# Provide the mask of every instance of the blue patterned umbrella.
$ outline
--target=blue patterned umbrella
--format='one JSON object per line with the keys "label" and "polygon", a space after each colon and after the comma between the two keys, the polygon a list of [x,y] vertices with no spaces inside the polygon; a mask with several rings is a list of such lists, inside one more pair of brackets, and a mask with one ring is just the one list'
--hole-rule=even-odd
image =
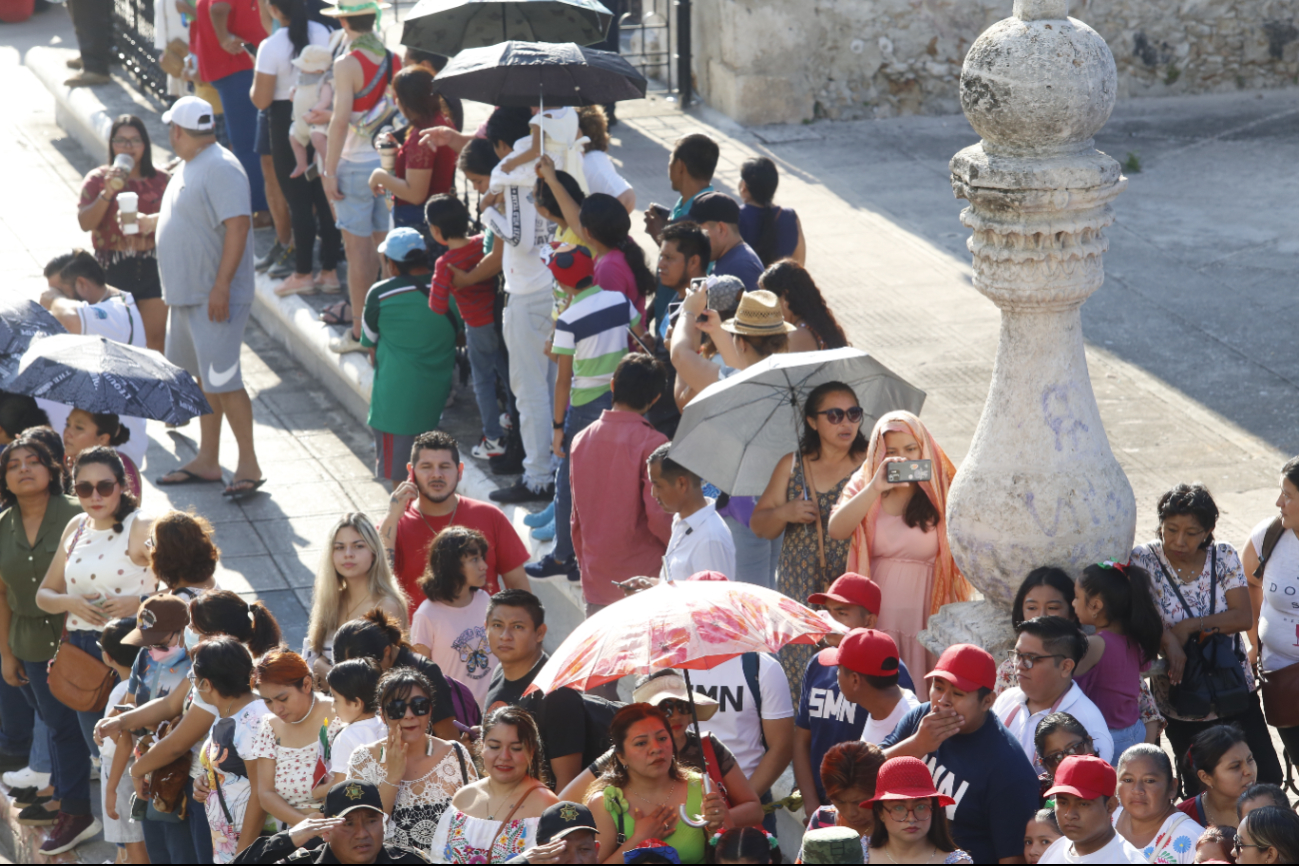
{"label": "blue patterned umbrella", "polygon": [[32,300],[11,295],[0,299],[0,389],[8,390],[6,383],[16,375],[21,356],[33,342],[47,336],[66,333],[66,329],[41,305]]}
{"label": "blue patterned umbrella", "polygon": [[188,372],[172,364],[156,351],[135,347],[101,337],[64,334],[39,340],[22,357],[17,375],[6,390],[50,400],[94,413],[112,412],[120,416],[136,416],[177,424],[212,411],[200,388]]}

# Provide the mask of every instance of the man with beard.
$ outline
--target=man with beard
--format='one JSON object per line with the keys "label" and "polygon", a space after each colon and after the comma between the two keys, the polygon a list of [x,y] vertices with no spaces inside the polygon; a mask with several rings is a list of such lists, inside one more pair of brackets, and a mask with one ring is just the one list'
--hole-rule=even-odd
{"label": "man with beard", "polygon": [[442,431],[430,431],[417,436],[412,447],[407,480],[396,487],[390,498],[389,511],[380,528],[382,542],[392,557],[394,571],[411,601],[410,615],[425,597],[417,585],[427,566],[429,545],[438,532],[451,525],[467,527],[481,532],[488,542],[486,590],[490,596],[503,588],[528,589],[529,583],[523,567],[530,554],[505,514],[493,504],[468,498],[456,492],[464,470],[456,440]]}

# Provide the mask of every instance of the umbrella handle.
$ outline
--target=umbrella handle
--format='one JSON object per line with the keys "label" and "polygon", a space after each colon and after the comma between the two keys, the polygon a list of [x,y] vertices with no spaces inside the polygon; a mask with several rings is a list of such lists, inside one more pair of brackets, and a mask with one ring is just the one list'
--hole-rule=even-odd
{"label": "umbrella handle", "polygon": [[[699,727],[695,702],[693,696],[693,690],[688,669],[682,670],[686,686],[689,705],[696,735],[702,744],[702,734]],[[702,814],[691,818],[687,812],[686,805],[679,805],[679,818],[689,826],[697,828],[703,827],[708,823]],[[705,752],[704,762],[705,766],[702,782],[704,795],[709,794],[712,790]]]}

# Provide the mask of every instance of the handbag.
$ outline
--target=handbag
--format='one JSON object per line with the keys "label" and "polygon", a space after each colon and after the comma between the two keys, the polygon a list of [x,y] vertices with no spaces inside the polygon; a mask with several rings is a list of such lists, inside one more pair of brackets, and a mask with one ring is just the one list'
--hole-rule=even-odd
{"label": "handbag", "polygon": [[[1186,659],[1181,683],[1169,687],[1169,700],[1177,714],[1190,718],[1203,718],[1214,712],[1222,719],[1245,713],[1250,708],[1250,692],[1244,671],[1239,634],[1232,637],[1218,633],[1203,633],[1189,638],[1184,648]],[[1189,617],[1197,615],[1188,604],[1162,562],[1155,556],[1163,575]],[[1216,547],[1211,547],[1211,561],[1210,608],[1206,616],[1212,616],[1216,607]]]}
{"label": "handbag", "polygon": [[[116,673],[102,661],[68,642],[66,627],[48,673],[48,686],[53,696],[67,707],[80,712],[101,712],[106,706],[117,679]],[[69,546],[69,551],[74,549],[86,525],[83,519]]]}
{"label": "handbag", "polygon": [[1299,726],[1299,702],[1296,698],[1299,693],[1299,664],[1293,664],[1279,670],[1260,674],[1262,700],[1267,723],[1275,727],[1282,728]]}
{"label": "handbag", "polygon": [[[172,814],[183,821],[187,815],[188,798],[185,792],[186,785],[189,781],[193,754],[187,749],[170,763],[150,773],[149,790],[152,805],[159,813]],[[154,745],[163,738],[171,726],[171,722],[163,722],[158,728],[154,738]]]}

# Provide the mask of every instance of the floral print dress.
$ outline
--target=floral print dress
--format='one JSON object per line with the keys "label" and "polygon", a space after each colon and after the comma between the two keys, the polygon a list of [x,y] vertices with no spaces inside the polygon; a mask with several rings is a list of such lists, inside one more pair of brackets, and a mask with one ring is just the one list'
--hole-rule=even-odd
{"label": "floral print dress", "polygon": [[213,725],[200,753],[201,766],[212,794],[207,799],[205,806],[211,832],[215,862],[222,864],[231,862],[235,857],[245,813],[251,794],[251,783],[248,777],[247,762],[254,760],[253,745],[259,734],[263,719],[269,712],[263,700],[252,700],[241,710],[230,717],[219,719]]}
{"label": "floral print dress", "polygon": [[[470,755],[459,743],[452,743],[452,747],[422,778],[400,781],[391,819],[387,823],[385,843],[410,847],[425,852],[430,851],[440,820],[449,807],[454,794],[463,786],[479,778]],[[348,765],[348,776],[382,786],[388,785],[385,769],[368,744],[355,748]]]}
{"label": "floral print dress", "polygon": [[443,813],[437,827],[429,854],[434,863],[457,864],[503,863],[536,843],[536,835],[540,818],[516,819],[505,824],[500,820],[490,820],[469,816],[457,809],[447,809]]}
{"label": "floral print dress", "polygon": [[[258,734],[253,743],[253,757],[276,760],[275,790],[290,806],[302,812],[319,811],[321,803],[313,797],[313,789],[327,775],[330,758],[330,747],[338,733],[346,726],[337,716],[321,727],[317,741],[299,748],[292,748],[279,745],[271,724],[274,715],[268,713],[262,718]],[[289,829],[281,821],[280,830]]]}

